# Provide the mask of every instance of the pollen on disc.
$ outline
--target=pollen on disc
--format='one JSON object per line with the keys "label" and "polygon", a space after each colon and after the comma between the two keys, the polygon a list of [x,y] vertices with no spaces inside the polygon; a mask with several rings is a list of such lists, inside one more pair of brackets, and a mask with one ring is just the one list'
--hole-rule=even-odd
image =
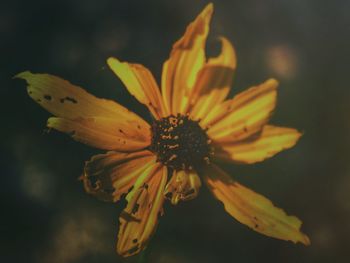
{"label": "pollen on disc", "polygon": [[171,168],[176,170],[185,169],[189,170],[198,168],[209,162],[211,153],[210,141],[205,131],[200,126],[198,122],[190,119],[188,116],[180,115],[175,116],[171,115],[156,121],[152,124],[152,140],[151,149],[157,156],[159,161]]}

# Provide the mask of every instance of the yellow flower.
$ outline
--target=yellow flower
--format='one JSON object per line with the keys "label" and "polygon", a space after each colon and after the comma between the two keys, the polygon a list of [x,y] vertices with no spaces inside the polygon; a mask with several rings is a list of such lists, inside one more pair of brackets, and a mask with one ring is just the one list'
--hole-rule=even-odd
{"label": "yellow flower", "polygon": [[103,200],[117,202],[125,193],[128,204],[120,216],[120,224],[116,251],[123,256],[129,256],[137,253],[144,249],[155,230],[165,199],[169,199],[173,204],[196,197],[203,180],[215,197],[223,203],[227,212],[240,222],[262,234],[279,239],[310,244],[309,238],[300,231],[301,221],[296,217],[287,215],[284,211],[276,207],[266,198],[241,185],[217,166],[216,161],[224,161],[250,164],[262,161],[295,144],[301,135],[296,129],[273,126],[267,123],[275,107],[278,82],[272,78],[259,85],[250,88],[231,99],[225,100],[230,88],[236,66],[236,55],[233,47],[226,38],[220,38],[222,49],[218,57],[206,59],[205,46],[209,28],[213,7],[210,3],[188,27],[183,37],[174,44],[168,60],[164,62],[160,90],[151,72],[142,65],[122,62],[115,58],[109,58],[107,62],[112,71],[118,76],[132,95],[149,109],[154,118],[150,125],[137,115],[115,102],[94,97],[82,89],[58,77],[46,74],[33,74],[27,71],[16,76],[27,81],[29,95],[43,107],[55,116],[48,119],[47,127],[67,133],[74,139],[100,149],[109,150],[106,154],[97,155],[85,164],[83,180],[87,192]]}

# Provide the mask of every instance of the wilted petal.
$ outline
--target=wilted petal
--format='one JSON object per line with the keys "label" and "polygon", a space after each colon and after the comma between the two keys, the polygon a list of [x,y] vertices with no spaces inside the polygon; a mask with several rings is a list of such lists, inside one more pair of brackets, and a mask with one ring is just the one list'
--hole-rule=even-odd
{"label": "wilted petal", "polygon": [[83,180],[85,189],[87,192],[104,201],[118,201],[122,195],[127,193],[131,189],[139,175],[150,166],[154,164],[155,157],[150,151],[139,151],[141,152],[128,153],[114,152],[110,152],[93,156],[85,165],[83,176],[80,178]]}
{"label": "wilted petal", "polygon": [[241,223],[246,225],[252,229],[264,235],[296,243],[300,242],[306,245],[310,244],[309,238],[299,230],[302,223],[297,217],[288,215],[281,209],[274,206],[270,200],[261,195],[256,193],[233,180],[225,173],[216,166],[212,166],[206,170],[204,179],[214,196],[223,203],[227,212]]}
{"label": "wilted petal", "polygon": [[190,200],[194,198],[198,195],[201,184],[200,179],[195,171],[187,171],[181,170],[179,171],[173,171],[173,174],[165,189],[165,197],[169,199],[174,206],[180,201],[185,201]]}

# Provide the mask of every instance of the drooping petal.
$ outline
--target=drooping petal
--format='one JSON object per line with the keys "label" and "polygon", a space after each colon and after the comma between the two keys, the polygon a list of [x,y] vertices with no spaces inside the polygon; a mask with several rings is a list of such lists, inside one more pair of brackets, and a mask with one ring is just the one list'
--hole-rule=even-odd
{"label": "drooping petal", "polygon": [[47,126],[68,134],[74,139],[93,147],[106,150],[113,150],[127,152],[131,152],[143,149],[149,146],[151,139],[150,130],[148,129],[140,130],[141,126],[134,127],[134,123],[124,120],[98,117],[80,118],[74,120],[54,117],[48,118]]}
{"label": "drooping petal", "polygon": [[223,142],[216,145],[218,146],[215,150],[215,158],[222,159],[222,160],[250,164],[262,161],[273,156],[279,152],[286,149],[293,147],[301,136],[301,133],[295,129],[282,127],[278,127],[269,125],[265,125],[260,136],[257,138],[253,138],[238,142]]}
{"label": "drooping petal", "polygon": [[222,45],[222,49],[220,55],[214,58],[211,58],[199,72],[197,78],[192,94],[190,97],[190,105],[194,107],[190,111],[190,115],[192,119],[202,119],[217,105],[221,103],[227,96],[230,90],[232,84],[235,68],[236,70],[236,55],[233,47],[227,39],[222,37],[220,40]]}
{"label": "drooping petal", "polygon": [[268,121],[276,105],[277,89],[278,83],[275,79],[270,79],[260,85],[251,88],[239,94],[232,99],[224,102],[215,107],[200,123],[202,127],[209,127],[208,134],[213,140],[222,141],[222,140],[235,141],[244,139],[262,130],[262,128]]}
{"label": "drooping petal", "polygon": [[157,120],[168,115],[164,106],[163,103],[159,88],[151,72],[145,67],[139,64],[133,64],[125,62],[121,62],[117,59],[112,57],[107,60],[107,62],[112,71],[119,77],[126,87],[130,94],[134,96],[141,103],[148,107],[150,111]]}
{"label": "drooping petal", "polygon": [[94,155],[85,165],[83,176],[81,178],[83,181],[86,192],[104,201],[112,201],[116,202],[120,199],[121,195],[126,194],[131,189],[139,175],[151,165],[155,162],[155,157],[150,151],[143,151],[131,153],[113,152],[112,151],[105,154]]}
{"label": "drooping petal", "polygon": [[150,238],[154,232],[158,223],[158,218],[162,213],[162,207],[164,199],[164,189],[167,178],[167,168],[158,163],[156,163],[144,171],[137,179],[131,192],[126,197],[128,204],[120,216],[120,224],[118,236],[117,249],[117,253],[125,257],[133,255],[139,252],[145,248]]}
{"label": "drooping petal", "polygon": [[129,121],[135,123],[135,126],[139,126],[143,129],[149,129],[148,123],[134,113],[114,101],[98,98],[90,94],[80,87],[76,86],[65,80],[53,75],[45,74],[34,74],[28,71],[16,75],[16,78],[20,78],[26,80],[28,84],[27,90],[30,97],[55,116],[73,120],[79,118],[95,117],[114,118],[119,120],[124,119]]}
{"label": "drooping petal", "polygon": [[223,203],[226,211],[238,221],[256,231],[264,235],[296,243],[300,242],[306,245],[310,244],[309,238],[299,230],[302,223],[297,217],[287,215],[282,209],[275,207],[271,201],[265,197],[247,188],[233,180],[224,172],[214,165],[205,171],[206,173],[204,180],[215,197]]}
{"label": "drooping petal", "polygon": [[205,63],[205,44],[209,30],[209,25],[213,11],[213,5],[209,4],[187,28],[184,36],[177,41],[173,46],[169,59],[163,64],[162,79],[162,94],[165,105],[171,114],[183,113],[189,101],[189,96],[194,86],[198,73]]}
{"label": "drooping petal", "polygon": [[165,189],[165,197],[169,199],[174,206],[180,201],[185,201],[193,199],[198,195],[200,186],[201,186],[201,182],[199,177],[195,171],[187,171],[182,170],[178,171],[173,171],[173,174]]}

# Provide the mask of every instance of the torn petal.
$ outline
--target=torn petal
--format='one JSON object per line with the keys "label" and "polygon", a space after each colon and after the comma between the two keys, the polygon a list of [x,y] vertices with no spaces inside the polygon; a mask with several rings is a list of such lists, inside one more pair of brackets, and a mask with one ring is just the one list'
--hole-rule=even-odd
{"label": "torn petal", "polygon": [[269,199],[245,187],[232,179],[224,172],[216,166],[212,165],[205,172],[204,180],[215,197],[223,203],[226,211],[241,223],[246,225],[255,231],[268,236],[296,243],[300,242],[306,245],[311,244],[308,236],[301,232],[300,229],[302,223],[297,217],[287,215],[282,209],[275,207]]}
{"label": "torn petal", "polygon": [[173,205],[176,205],[180,200],[185,201],[193,199],[198,195],[200,186],[201,186],[201,182],[199,177],[195,171],[187,171],[181,170],[179,171],[174,171],[172,177],[166,186],[164,194],[166,198],[170,200]]}
{"label": "torn petal", "polygon": [[158,223],[158,218],[162,213],[162,207],[164,199],[163,193],[167,178],[167,168],[158,163],[156,163],[144,171],[137,179],[132,190],[126,197],[128,204],[120,216],[120,223],[118,236],[117,249],[118,254],[125,257],[138,253],[145,248],[150,238],[154,232]]}
{"label": "torn petal", "polygon": [[221,103],[227,96],[231,87],[236,67],[236,55],[232,45],[226,38],[222,37],[220,39],[222,47],[220,55],[214,58],[209,59],[209,60],[199,72],[197,78],[193,91],[190,97],[190,115],[192,119],[204,119],[213,108],[215,106]]}
{"label": "torn petal", "polygon": [[194,86],[198,73],[205,63],[205,45],[209,29],[209,25],[213,11],[213,5],[209,4],[187,28],[184,36],[177,41],[174,45],[169,58],[163,65],[162,78],[162,94],[165,105],[170,114],[184,113],[184,111],[188,103],[189,96]]}

